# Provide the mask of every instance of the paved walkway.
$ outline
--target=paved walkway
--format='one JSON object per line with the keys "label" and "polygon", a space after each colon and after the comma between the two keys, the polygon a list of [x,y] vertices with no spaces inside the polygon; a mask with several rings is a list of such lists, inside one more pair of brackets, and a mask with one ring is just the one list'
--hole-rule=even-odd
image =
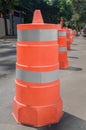
{"label": "paved walkway", "polygon": [[15,82],[14,84],[15,76],[15,67],[16,55],[15,57],[16,52],[15,48],[16,44],[16,39],[0,39],[0,130],[86,130],[86,38],[84,38],[80,36],[81,37],[76,37],[75,40],[74,44],[73,44],[71,49],[68,53],[69,63],[69,69],[63,70],[61,70],[60,78],[61,80],[61,95],[63,99],[64,105],[64,115],[60,122],[49,127],[48,126],[40,128],[36,128],[20,125],[16,123],[11,114],[12,112],[12,103],[15,92]]}

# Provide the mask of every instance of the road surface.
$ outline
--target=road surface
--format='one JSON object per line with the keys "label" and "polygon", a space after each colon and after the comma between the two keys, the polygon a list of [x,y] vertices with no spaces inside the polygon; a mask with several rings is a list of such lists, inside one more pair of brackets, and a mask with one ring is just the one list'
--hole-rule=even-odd
{"label": "road surface", "polygon": [[42,127],[40,128],[36,128],[17,124],[12,116],[12,106],[13,98],[15,94],[15,81],[14,83],[15,77],[15,72],[16,52],[16,39],[0,39],[0,130],[86,130],[86,38],[85,38],[81,36],[77,36],[72,46],[70,51],[68,51],[69,67],[68,69],[62,70],[60,71],[61,89],[61,98],[62,96],[64,107],[63,105],[64,115],[61,120],[58,124],[54,124],[49,127],[49,126]]}

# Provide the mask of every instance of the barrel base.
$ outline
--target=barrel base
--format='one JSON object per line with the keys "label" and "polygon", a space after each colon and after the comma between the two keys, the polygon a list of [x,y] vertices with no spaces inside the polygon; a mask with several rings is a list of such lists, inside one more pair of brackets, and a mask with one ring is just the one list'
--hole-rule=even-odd
{"label": "barrel base", "polygon": [[47,125],[52,124],[59,122],[59,121],[61,118],[63,114],[62,109],[62,101],[60,98],[56,105],[46,106],[29,106],[21,104],[19,102],[18,103],[14,97],[13,106],[13,117],[15,118],[16,122],[21,124],[28,125],[36,127],[39,127]]}
{"label": "barrel base", "polygon": [[70,50],[71,48],[71,46],[67,46],[67,50]]}
{"label": "barrel base", "polygon": [[64,62],[60,62],[60,69],[67,69],[69,67],[68,62],[68,61]]}

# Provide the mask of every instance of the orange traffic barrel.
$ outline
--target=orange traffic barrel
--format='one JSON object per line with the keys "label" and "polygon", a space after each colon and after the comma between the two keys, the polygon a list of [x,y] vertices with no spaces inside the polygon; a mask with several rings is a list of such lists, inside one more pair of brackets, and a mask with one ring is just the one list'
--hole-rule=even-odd
{"label": "orange traffic barrel", "polygon": [[71,45],[70,44],[70,32],[68,27],[64,27],[63,29],[65,29],[67,34],[66,37],[67,35],[67,50],[70,50]]}
{"label": "orange traffic barrel", "polygon": [[72,45],[74,41],[74,30],[72,30]]}
{"label": "orange traffic barrel", "polygon": [[67,49],[70,50],[71,48],[71,44],[74,42],[73,31],[72,29],[68,29],[67,32]]}
{"label": "orange traffic barrel", "polygon": [[73,33],[75,37],[76,35],[76,30],[74,28]]}
{"label": "orange traffic barrel", "polygon": [[70,50],[71,49],[71,45],[70,42],[71,44],[70,39],[70,32],[69,28],[65,29],[67,30],[67,50]]}
{"label": "orange traffic barrel", "polygon": [[63,23],[64,21],[62,17],[61,18],[60,23],[62,29],[63,27]]}
{"label": "orange traffic barrel", "polygon": [[[17,51],[16,72],[16,82],[15,80],[16,86],[16,93],[13,102],[13,115],[16,121],[19,123],[33,126],[38,127],[46,125],[55,123],[59,121],[63,114],[62,107],[63,109],[62,100],[60,94],[60,90],[59,69],[59,55],[57,51],[58,47],[57,42],[57,25],[53,24],[44,24],[39,22],[38,20],[38,24],[34,17],[33,24],[21,24],[17,25],[18,40],[17,45]],[[39,15],[40,18],[40,10],[36,10],[35,15]]]}
{"label": "orange traffic barrel", "polygon": [[70,44],[72,44],[74,40],[73,34],[73,30],[71,29],[69,29],[70,40]]}
{"label": "orange traffic barrel", "polygon": [[68,62],[67,49],[67,34],[66,29],[62,29],[58,30],[58,37],[59,51],[59,63],[60,65],[59,64],[60,68],[68,68]]}
{"label": "orange traffic barrel", "polygon": [[58,31],[60,29],[62,29],[61,24],[57,24]]}

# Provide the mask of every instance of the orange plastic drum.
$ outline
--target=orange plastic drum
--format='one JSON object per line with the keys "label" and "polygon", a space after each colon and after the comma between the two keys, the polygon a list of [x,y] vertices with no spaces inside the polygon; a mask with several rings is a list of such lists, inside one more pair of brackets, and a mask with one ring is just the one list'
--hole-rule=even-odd
{"label": "orange plastic drum", "polygon": [[17,51],[16,72],[16,92],[13,103],[13,115],[15,119],[18,123],[35,126],[36,127],[45,126],[43,125],[51,124],[55,123],[59,121],[63,114],[62,109],[62,102],[60,94],[60,90],[59,69],[59,59],[57,49],[58,51],[57,38],[57,25],[51,24],[43,24],[39,23],[35,24],[19,24],[17,27],[18,38],[17,47]]}
{"label": "orange plastic drum", "polygon": [[70,30],[68,28],[67,33],[67,50],[70,50],[71,48],[70,35]]}
{"label": "orange plastic drum", "polygon": [[59,51],[59,60],[60,68],[68,68],[68,62],[67,49],[67,34],[66,29],[60,29],[58,32],[58,37]]}
{"label": "orange plastic drum", "polygon": [[73,34],[73,30],[71,29],[69,29],[70,34],[69,32],[70,36],[70,44],[72,44],[74,40]]}

